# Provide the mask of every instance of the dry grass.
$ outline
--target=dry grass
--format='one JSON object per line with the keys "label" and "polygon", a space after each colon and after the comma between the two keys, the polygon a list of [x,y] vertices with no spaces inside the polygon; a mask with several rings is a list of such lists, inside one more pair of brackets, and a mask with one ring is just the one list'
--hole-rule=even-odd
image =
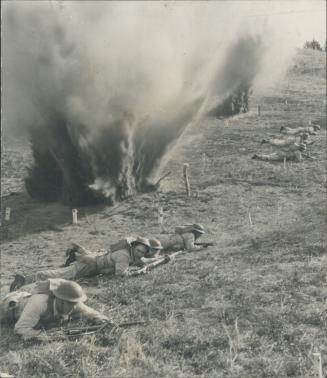
{"label": "dry grass", "polygon": [[[261,99],[261,116],[256,115],[256,98],[251,113],[230,119],[226,122],[208,118],[188,130],[179,146],[171,155],[167,169],[174,173],[164,181],[162,192],[130,199],[116,208],[97,208],[79,209],[80,226],[71,225],[71,210],[60,205],[39,205],[22,194],[3,198],[3,206],[12,206],[12,217],[8,237],[2,244],[2,283],[4,292],[15,270],[37,270],[39,265],[57,266],[62,263],[64,250],[71,240],[77,240],[90,249],[99,250],[126,234],[158,234],[157,218],[159,206],[163,208],[166,229],[190,220],[204,223],[209,231],[205,238],[216,240],[218,245],[203,252],[180,256],[172,263],[161,267],[146,276],[126,280],[100,277],[85,282],[90,304],[100,310],[109,313],[115,321],[150,319],[151,323],[144,327],[103,332],[95,337],[84,337],[77,341],[54,342],[44,345],[20,342],[9,330],[2,330],[0,366],[2,370],[20,377],[134,377],[138,376],[165,377],[320,377],[326,375],[327,367],[326,321],[326,210],[323,204],[326,197],[326,114],[323,103],[325,88],[325,54],[306,50],[301,51],[288,79]],[[322,129],[310,151],[318,160],[300,163],[272,164],[251,160],[251,155],[261,149],[269,152],[269,147],[260,146],[261,138],[278,134],[281,125],[295,126],[307,124],[308,118],[320,121]],[[190,163],[190,181],[192,196],[187,199],[182,178],[183,165]],[[7,188],[13,175],[8,171],[5,176]],[[11,152],[5,151],[5,158],[10,160]],[[250,184],[259,181],[266,185]]]}

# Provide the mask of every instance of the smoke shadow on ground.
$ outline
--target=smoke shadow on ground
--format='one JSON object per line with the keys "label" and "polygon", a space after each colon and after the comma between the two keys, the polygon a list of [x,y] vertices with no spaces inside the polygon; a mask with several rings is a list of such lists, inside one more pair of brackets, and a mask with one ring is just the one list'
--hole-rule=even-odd
{"label": "smoke shadow on ground", "polygon": [[[12,193],[1,198],[2,214],[7,207],[11,209],[9,222],[2,219],[1,230],[1,243],[19,239],[27,235],[34,234],[46,231],[53,231],[59,234],[63,231],[62,227],[72,224],[72,208],[59,203],[47,203],[39,202],[30,198],[25,191],[20,193]],[[102,211],[105,205],[96,205],[81,209],[78,209],[78,219],[81,220],[88,215]]]}

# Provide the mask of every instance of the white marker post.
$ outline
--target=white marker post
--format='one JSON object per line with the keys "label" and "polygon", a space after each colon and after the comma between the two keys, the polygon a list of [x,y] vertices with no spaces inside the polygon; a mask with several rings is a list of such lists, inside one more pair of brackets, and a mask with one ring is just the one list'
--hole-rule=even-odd
{"label": "white marker post", "polygon": [[164,208],[160,207],[158,209],[158,224],[160,232],[161,234],[163,231],[164,227],[163,223],[164,225],[164,214],[163,209]]}
{"label": "white marker post", "polygon": [[5,221],[10,221],[11,213],[11,208],[7,207],[5,210]]}
{"label": "white marker post", "polygon": [[186,193],[189,198],[191,194],[189,180],[188,176],[188,172],[189,164],[185,163],[184,162],[183,169],[183,175],[185,184],[186,192]]}
{"label": "white marker post", "polygon": [[76,209],[72,209],[73,223],[74,224],[78,224],[78,218],[77,213],[78,215],[78,210]]}
{"label": "white marker post", "polygon": [[202,175],[204,175],[206,170],[207,164],[207,158],[205,153],[203,153],[202,156]]}

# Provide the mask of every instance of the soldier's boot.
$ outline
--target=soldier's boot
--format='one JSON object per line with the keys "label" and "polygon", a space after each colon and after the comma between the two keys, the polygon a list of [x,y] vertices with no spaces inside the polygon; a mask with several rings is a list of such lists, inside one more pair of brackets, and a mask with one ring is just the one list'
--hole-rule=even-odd
{"label": "soldier's boot", "polygon": [[64,264],[63,263],[63,267],[67,267],[71,264],[76,261],[76,255],[74,250],[67,250],[66,252],[66,256],[68,256]]}
{"label": "soldier's boot", "polygon": [[25,285],[25,281],[26,281],[24,276],[20,274],[16,274],[14,278],[14,280],[10,286],[10,292],[12,292],[18,290],[20,288]]}
{"label": "soldier's boot", "polygon": [[67,258],[64,264],[63,263],[63,267],[67,267],[71,264],[76,261],[76,253],[82,255],[87,255],[91,254],[91,252],[80,245],[75,243],[72,243],[71,247],[66,250],[65,254]]}

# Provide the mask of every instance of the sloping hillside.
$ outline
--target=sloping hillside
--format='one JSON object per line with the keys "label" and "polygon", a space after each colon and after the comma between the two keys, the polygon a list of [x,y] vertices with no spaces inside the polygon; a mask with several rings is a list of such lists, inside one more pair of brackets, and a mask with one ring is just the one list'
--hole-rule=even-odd
{"label": "sloping hillside", "polygon": [[[263,97],[253,99],[251,113],[223,120],[207,118],[201,120],[184,134],[180,143],[171,154],[167,167],[172,173],[163,183],[161,193],[140,195],[113,207],[79,208],[79,226],[71,225],[71,209],[57,204],[38,204],[22,193],[17,172],[21,172],[28,156],[11,164],[14,155],[20,155],[14,147],[4,146],[2,178],[6,188],[2,198],[2,206],[11,208],[12,218],[2,229],[2,296],[6,293],[14,272],[18,270],[26,272],[62,264],[66,247],[72,241],[77,241],[93,250],[101,250],[117,239],[127,234],[158,235],[157,216],[158,207],[163,206],[166,228],[171,231],[175,225],[191,221],[203,223],[207,229],[206,239],[218,244],[202,252],[180,255],[174,261],[142,277],[126,279],[111,279],[100,277],[83,282],[91,305],[108,314],[116,321],[148,319],[152,322],[145,326],[104,332],[96,336],[86,336],[76,341],[53,342],[44,344],[22,343],[8,330],[2,328],[0,365],[2,371],[22,377],[64,377],[154,376],[255,377],[318,377],[320,354],[324,371],[327,372],[326,251],[326,54],[302,49],[286,79]],[[250,159],[255,152],[274,150],[259,143],[264,137],[277,136],[282,125],[293,127],[308,125],[309,120],[318,122],[322,127],[308,151],[315,159],[297,163],[269,163]],[[185,196],[181,169],[186,161],[190,166],[191,199]],[[261,103],[261,116],[257,114],[257,103]]]}

